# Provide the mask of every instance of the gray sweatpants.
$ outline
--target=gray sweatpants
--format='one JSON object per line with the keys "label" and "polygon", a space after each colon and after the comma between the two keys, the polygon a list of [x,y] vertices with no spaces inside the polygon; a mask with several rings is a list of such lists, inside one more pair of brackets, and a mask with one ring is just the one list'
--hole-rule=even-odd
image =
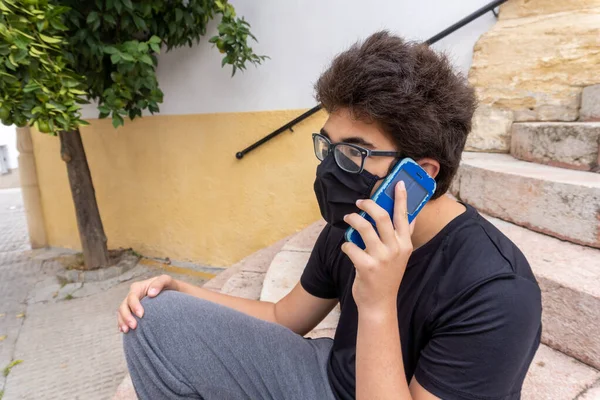
{"label": "gray sweatpants", "polygon": [[124,349],[128,366],[137,395],[142,400],[190,398],[194,399],[257,400],[264,399],[333,400],[334,396],[328,381],[326,368],[333,341],[328,338],[309,340],[280,325],[260,320],[226,307],[188,295],[173,291],[164,291],[154,298],[145,298],[141,301],[145,311],[143,318],[137,318],[138,327],[124,335]]}

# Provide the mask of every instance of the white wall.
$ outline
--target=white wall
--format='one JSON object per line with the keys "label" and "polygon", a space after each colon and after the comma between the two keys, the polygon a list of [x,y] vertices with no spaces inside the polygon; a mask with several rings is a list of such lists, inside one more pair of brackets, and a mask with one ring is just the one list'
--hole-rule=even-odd
{"label": "white wall", "polygon": [[[406,0],[322,0],[232,0],[238,14],[243,16],[251,23],[253,32],[260,41],[253,46],[257,54],[265,54],[272,58],[257,68],[252,67],[230,79],[231,68],[220,69],[221,54],[206,41],[215,33],[216,23],[211,24],[206,39],[191,49],[186,46],[160,56],[158,69],[159,81],[165,96],[161,109],[161,114],[178,114],[251,111],[314,107],[313,84],[334,56],[359,39],[363,39],[377,30],[387,29],[408,39],[423,41],[436,34],[489,2],[489,0],[422,0],[418,2]],[[471,63],[472,49],[477,39],[495,23],[495,17],[490,12],[436,44],[434,48],[448,52],[458,71],[467,73]],[[97,116],[96,110],[84,113],[88,118]]]}
{"label": "white wall", "polygon": [[10,126],[10,127],[0,124],[0,145],[8,145],[8,158],[9,168],[12,169],[18,168],[18,160],[17,162],[18,153],[16,145],[16,130],[15,126]]}

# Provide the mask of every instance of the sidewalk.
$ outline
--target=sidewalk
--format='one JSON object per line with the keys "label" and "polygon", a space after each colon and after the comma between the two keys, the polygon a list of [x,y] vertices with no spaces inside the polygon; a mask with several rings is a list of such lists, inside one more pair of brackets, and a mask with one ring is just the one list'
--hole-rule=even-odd
{"label": "sidewalk", "polygon": [[[54,249],[33,251],[29,249],[24,211],[19,189],[0,190],[0,369],[5,369],[12,361],[23,360],[18,364],[13,366],[6,377],[0,373],[0,391],[2,400],[30,399],[81,399],[90,400],[111,398],[127,371],[121,344],[121,334],[117,331],[116,310],[126,295],[132,282],[165,273],[156,262],[140,264],[122,276],[105,281],[62,285],[57,281],[55,273],[63,267],[50,259],[62,251]],[[172,269],[167,273],[192,283],[202,285],[205,280],[202,273],[186,274],[187,268]],[[203,268],[208,272],[217,272],[213,269]]]}

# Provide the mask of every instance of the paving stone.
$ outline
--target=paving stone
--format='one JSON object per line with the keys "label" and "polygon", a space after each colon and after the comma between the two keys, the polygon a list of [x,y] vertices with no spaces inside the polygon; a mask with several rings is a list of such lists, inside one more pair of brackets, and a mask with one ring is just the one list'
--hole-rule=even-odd
{"label": "paving stone", "polygon": [[[6,312],[0,310],[0,314],[5,314],[0,317],[0,336],[6,335],[6,338],[0,342],[0,371],[9,364],[13,358],[13,354],[19,335],[20,330],[24,322],[24,318],[17,318],[15,312],[4,313]],[[0,373],[0,390],[3,386],[6,379],[3,374]]]}
{"label": "paving stone", "polygon": [[118,387],[113,400],[136,400],[138,399],[132,382],[129,373],[126,376]]}
{"label": "paving stone", "polygon": [[565,168],[590,171],[598,166],[598,162],[600,142],[600,122],[577,123],[555,122],[536,122],[534,123],[516,123],[512,124],[511,153],[517,159]]}
{"label": "paving stone", "polygon": [[0,231],[2,235],[0,242],[0,252],[9,252],[30,250],[26,219],[20,189],[2,189],[0,192]]}
{"label": "paving stone", "polygon": [[521,161],[504,154],[464,153],[458,176],[452,188],[453,194],[462,200],[491,215],[520,225],[532,230],[576,243],[594,247],[600,247],[600,222],[598,218],[598,204],[600,204],[600,174],[570,170]]}
{"label": "paving stone", "polygon": [[569,400],[574,399],[600,378],[600,373],[599,371],[544,345],[541,345],[538,350],[534,358],[525,380],[522,392],[522,398],[528,400]]}
{"label": "paving stone", "polygon": [[30,306],[15,350],[15,359],[22,359],[23,363],[14,368],[8,377],[3,400],[26,399],[106,399],[112,396],[125,375],[126,367],[122,349],[121,334],[117,332],[115,312],[118,306],[129,290],[128,283],[123,283],[95,297],[93,301],[78,299],[47,304],[35,304]]}

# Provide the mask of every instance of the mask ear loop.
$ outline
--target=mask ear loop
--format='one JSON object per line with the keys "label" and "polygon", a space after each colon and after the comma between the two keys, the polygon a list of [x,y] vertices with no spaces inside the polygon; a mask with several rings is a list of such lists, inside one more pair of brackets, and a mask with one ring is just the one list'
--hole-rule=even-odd
{"label": "mask ear loop", "polygon": [[[397,158],[396,158],[394,162],[390,164],[390,166],[384,178],[388,176],[398,163],[406,157],[402,156]],[[384,179],[382,178],[381,178],[379,179]]]}

